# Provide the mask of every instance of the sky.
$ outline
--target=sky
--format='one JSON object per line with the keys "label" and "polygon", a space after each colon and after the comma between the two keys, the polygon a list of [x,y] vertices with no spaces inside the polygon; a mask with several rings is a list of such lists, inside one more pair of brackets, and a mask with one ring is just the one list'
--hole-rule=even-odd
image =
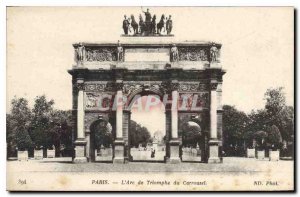
{"label": "sky", "polygon": [[[195,40],[200,41],[214,41],[222,44],[221,60],[222,68],[226,70],[223,80],[223,104],[235,105],[237,109],[249,112],[254,109],[260,109],[264,107],[264,94],[268,88],[283,86],[285,92],[288,105],[293,105],[294,100],[294,24],[293,18],[294,12],[292,7],[279,8],[255,7],[238,8],[221,7],[217,8],[207,7],[149,7],[151,14],[156,14],[158,18],[163,14],[172,15],[173,23],[173,41]],[[122,33],[122,23],[123,15],[135,14],[136,19],[141,12],[141,8],[145,11],[147,7],[32,7],[9,7],[7,11],[7,92],[7,112],[10,108],[10,101],[14,96],[27,98],[32,107],[36,96],[44,94],[55,101],[55,109],[71,109],[72,105],[71,82],[71,76],[66,71],[72,67],[74,57],[72,43],[81,42],[112,42],[123,41],[125,38],[119,37]]]}

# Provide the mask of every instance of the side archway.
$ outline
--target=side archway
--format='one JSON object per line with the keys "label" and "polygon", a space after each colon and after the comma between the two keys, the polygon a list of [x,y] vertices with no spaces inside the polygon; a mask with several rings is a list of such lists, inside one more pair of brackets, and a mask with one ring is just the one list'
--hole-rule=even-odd
{"label": "side archway", "polygon": [[[107,120],[101,119],[99,119],[95,121],[90,125],[90,160],[94,162],[95,160],[96,162],[97,153],[101,153],[102,150],[107,150],[112,149],[113,139],[113,128],[111,124]],[[112,156],[112,151],[107,151],[109,152],[105,154],[106,159],[104,160],[112,160],[113,154]],[[104,155],[100,155],[100,157],[103,156],[104,158]],[[104,161],[103,157],[102,160]],[[108,158],[112,157],[111,158],[111,159]]]}

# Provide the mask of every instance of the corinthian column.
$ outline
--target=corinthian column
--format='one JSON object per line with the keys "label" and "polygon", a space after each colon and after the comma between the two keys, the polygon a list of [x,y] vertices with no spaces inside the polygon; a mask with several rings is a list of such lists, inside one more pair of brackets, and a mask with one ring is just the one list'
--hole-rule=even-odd
{"label": "corinthian column", "polygon": [[171,84],[172,103],[171,110],[171,138],[169,144],[169,157],[167,160],[168,163],[180,163],[181,161],[179,155],[179,145],[180,143],[178,139],[178,85],[179,85],[177,80],[173,80]]}
{"label": "corinthian column", "polygon": [[86,145],[87,143],[85,139],[84,128],[84,83],[83,79],[78,79],[76,85],[78,91],[77,100],[77,138],[75,142],[74,141],[75,147],[75,155],[74,162],[80,163],[85,162],[87,162],[87,158],[85,153]]}
{"label": "corinthian column", "polygon": [[118,81],[116,83],[116,95],[115,99],[116,115],[116,138],[114,142],[114,156],[113,163],[124,163],[124,156],[125,152],[124,148],[123,129],[123,94],[122,90],[123,86],[122,82]]}
{"label": "corinthian column", "polygon": [[211,163],[218,163],[220,162],[219,151],[219,142],[217,132],[217,104],[218,106],[217,99],[217,89],[218,83],[219,82],[211,80],[210,95],[210,131],[209,150],[209,157],[208,162]]}

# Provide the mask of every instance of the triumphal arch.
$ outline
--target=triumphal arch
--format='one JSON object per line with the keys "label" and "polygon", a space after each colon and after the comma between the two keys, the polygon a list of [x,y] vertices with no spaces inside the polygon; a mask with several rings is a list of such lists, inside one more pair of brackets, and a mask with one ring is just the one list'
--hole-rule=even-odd
{"label": "triumphal arch", "polygon": [[[137,95],[155,95],[165,104],[166,146],[165,163],[181,163],[181,139],[179,135],[185,132],[187,123],[193,123],[198,126],[201,137],[201,162],[221,163],[222,135],[222,77],[225,72],[221,67],[220,57],[221,51],[221,44],[212,42],[190,41],[174,42],[173,35],[157,36],[149,36],[152,32],[148,32],[147,36],[141,35],[130,36],[126,35],[118,41],[111,43],[73,43],[75,54],[75,63],[69,72],[72,76],[73,92],[73,117],[74,143],[75,151],[74,162],[90,162],[95,160],[94,141],[95,136],[93,132],[95,125],[102,123],[112,133],[112,163],[126,163],[131,160],[130,151],[130,129],[131,109]],[[125,35],[129,30],[124,29]]]}

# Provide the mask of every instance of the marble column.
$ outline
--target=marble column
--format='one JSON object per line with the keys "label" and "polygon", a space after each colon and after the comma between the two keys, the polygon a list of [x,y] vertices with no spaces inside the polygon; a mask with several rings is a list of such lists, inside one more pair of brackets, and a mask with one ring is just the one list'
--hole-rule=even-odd
{"label": "marble column", "polygon": [[172,94],[172,98],[171,115],[171,139],[169,143],[169,148],[170,146],[169,152],[170,150],[170,156],[167,161],[169,163],[180,163],[181,161],[179,155],[179,145],[180,143],[178,137],[178,109],[177,105],[178,99],[178,92],[176,87],[177,87],[176,85],[172,85],[173,87]]}
{"label": "marble column", "polygon": [[129,130],[130,122],[130,118],[131,112],[128,110],[123,110],[123,138],[124,142],[125,156],[124,154],[125,159],[125,163],[130,161],[131,160],[130,151]]}
{"label": "marble column", "polygon": [[124,163],[124,148],[123,129],[123,105],[120,103],[123,101],[121,101],[123,97],[122,88],[121,84],[117,84],[118,89],[117,90],[116,98],[114,98],[118,100],[115,100],[116,104],[116,138],[114,142],[114,156],[113,163]]}
{"label": "marble column", "polygon": [[84,126],[84,83],[82,79],[78,79],[80,80],[77,80],[78,95],[77,102],[77,138],[74,143],[75,145],[75,155],[74,162],[79,163],[87,162],[86,151],[86,145],[87,143],[85,139]]}
{"label": "marble column", "polygon": [[217,90],[218,83],[216,81],[212,81],[211,83],[210,100],[210,131],[209,150],[209,154],[208,163],[218,163],[221,161],[219,155],[219,142],[217,134]]}

